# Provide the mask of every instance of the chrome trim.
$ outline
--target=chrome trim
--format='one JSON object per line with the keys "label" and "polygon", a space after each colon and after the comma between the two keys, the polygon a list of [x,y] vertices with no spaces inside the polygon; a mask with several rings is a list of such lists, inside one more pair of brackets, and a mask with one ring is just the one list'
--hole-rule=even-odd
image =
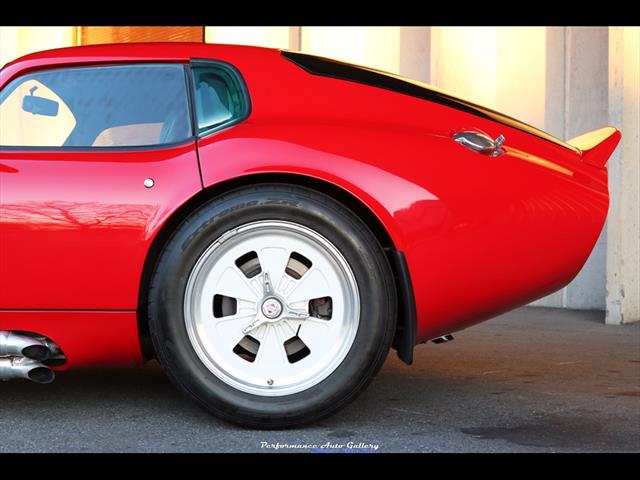
{"label": "chrome trim", "polygon": [[55,373],[45,365],[35,360],[25,357],[16,357],[0,358],[0,380],[5,381],[20,378],[27,379],[36,383],[45,384],[51,383],[55,378]]}
{"label": "chrome trim", "polygon": [[50,358],[50,348],[44,343],[32,337],[21,335],[8,331],[0,331],[0,357],[27,357],[39,361],[44,361]]}
{"label": "chrome trim", "polygon": [[504,143],[505,139],[504,135],[500,135],[494,140],[488,135],[483,132],[470,130],[472,131],[464,131],[455,133],[452,137],[454,141],[471,150],[485,155],[498,156],[504,153],[502,146]]}

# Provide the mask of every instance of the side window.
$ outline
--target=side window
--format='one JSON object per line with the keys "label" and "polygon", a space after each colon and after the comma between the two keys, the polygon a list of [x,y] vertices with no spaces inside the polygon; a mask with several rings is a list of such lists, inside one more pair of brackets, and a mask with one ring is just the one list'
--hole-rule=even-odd
{"label": "side window", "polygon": [[228,67],[217,64],[197,64],[192,67],[194,85],[196,113],[199,133],[204,133],[236,123],[246,118],[249,112],[249,106],[245,88],[237,74]]}
{"label": "side window", "polygon": [[83,67],[42,71],[20,77],[9,83],[0,94],[0,144],[4,146],[28,147],[33,146],[56,147],[118,147],[160,145],[182,141],[192,136],[185,75],[183,65],[128,65],[124,66]]}

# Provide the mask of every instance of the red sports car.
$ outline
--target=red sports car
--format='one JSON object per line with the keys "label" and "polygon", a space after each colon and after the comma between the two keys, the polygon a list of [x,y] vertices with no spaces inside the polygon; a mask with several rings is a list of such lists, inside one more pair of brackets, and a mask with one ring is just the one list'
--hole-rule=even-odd
{"label": "red sports car", "polygon": [[0,379],[25,378],[44,384],[54,380],[54,371],[106,365],[135,365],[155,357],[178,388],[211,412],[227,420],[254,427],[281,428],[314,421],[341,408],[363,390],[382,365],[391,347],[410,365],[414,346],[429,340],[447,341],[452,333],[553,292],[572,280],[586,261],[603,226],[608,206],[606,162],[621,137],[611,126],[565,142],[517,120],[423,84],[384,72],[298,52],[254,47],[179,43],[73,47],[29,54],[3,67],[0,80]]}

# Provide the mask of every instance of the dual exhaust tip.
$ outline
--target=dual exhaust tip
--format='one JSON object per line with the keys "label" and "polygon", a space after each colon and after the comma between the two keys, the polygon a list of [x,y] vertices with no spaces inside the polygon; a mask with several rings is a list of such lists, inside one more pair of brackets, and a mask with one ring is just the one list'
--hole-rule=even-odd
{"label": "dual exhaust tip", "polygon": [[4,381],[19,378],[24,378],[32,381],[36,383],[45,384],[51,383],[55,378],[55,374],[51,369],[35,360],[25,357],[11,357],[9,358],[0,358],[0,380]]}
{"label": "dual exhaust tip", "polygon": [[0,380],[4,381],[17,378],[22,378],[30,380],[37,383],[44,384],[51,383],[55,378],[55,373],[47,366],[42,363],[50,358],[51,354],[51,348],[44,342],[32,337],[7,331],[0,331]]}

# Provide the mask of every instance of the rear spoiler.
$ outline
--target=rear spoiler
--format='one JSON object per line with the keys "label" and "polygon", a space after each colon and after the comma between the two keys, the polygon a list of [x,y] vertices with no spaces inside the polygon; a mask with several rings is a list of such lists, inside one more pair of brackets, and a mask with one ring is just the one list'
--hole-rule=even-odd
{"label": "rear spoiler", "polygon": [[603,168],[618,144],[621,138],[621,132],[613,127],[604,127],[573,138],[565,142],[575,147],[580,151],[582,161],[588,164],[599,168]]}

